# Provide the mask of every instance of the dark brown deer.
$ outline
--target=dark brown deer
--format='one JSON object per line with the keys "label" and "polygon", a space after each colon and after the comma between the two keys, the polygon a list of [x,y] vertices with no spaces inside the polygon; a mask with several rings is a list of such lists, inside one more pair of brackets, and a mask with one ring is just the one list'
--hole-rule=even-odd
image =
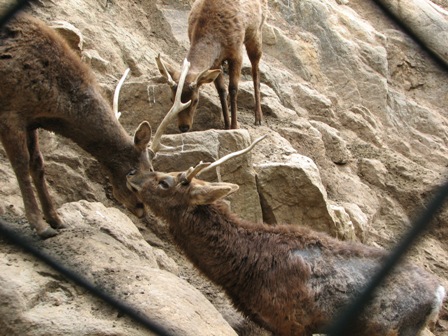
{"label": "dark brown deer", "polygon": [[[144,204],[158,217],[166,221],[174,240],[196,267],[214,282],[222,287],[238,309],[253,320],[276,335],[309,336],[323,331],[325,327],[351,299],[357,296],[388,253],[384,250],[357,243],[340,241],[325,234],[316,232],[304,227],[285,225],[269,226],[265,224],[247,222],[230,213],[227,206],[220,200],[227,195],[238,190],[238,186],[230,183],[209,183],[193,177],[209,164],[202,163],[195,168],[181,173],[164,173],[145,170],[131,173],[128,177],[129,186]],[[343,336],[418,336],[425,326],[436,321],[446,292],[433,275],[413,265],[403,263],[379,289],[363,313],[350,326],[351,331]]]}
{"label": "dark brown deer", "polygon": [[[239,0],[235,1],[221,0],[196,0],[193,5],[189,16],[188,31],[190,46],[187,57],[191,65],[182,94],[182,102],[192,101],[190,108],[183,111],[178,115],[178,127],[181,132],[186,132],[191,129],[199,100],[199,90],[202,84],[214,82],[221,103],[225,129],[238,129],[237,116],[237,102],[238,86],[242,65],[242,48],[244,43],[252,68],[252,76],[254,85],[255,107],[255,125],[261,124],[262,118],[262,112],[260,102],[260,89],[259,64],[262,54],[262,25],[264,20],[260,0]],[[161,73],[167,80],[174,94],[177,89],[177,84],[180,72],[171,65],[162,61],[159,55],[157,59],[158,67]],[[221,70],[222,65],[226,60],[228,64],[229,78],[228,90],[230,98],[231,122],[229,118],[227,100],[227,91],[223,74]]]}
{"label": "dark brown deer", "polygon": [[[137,129],[133,140],[118,121],[110,106],[103,97],[93,75],[60,36],[42,22],[25,14],[20,14],[0,31],[0,138],[16,175],[22,195],[27,219],[40,237],[47,238],[57,234],[56,229],[63,227],[47,189],[44,174],[44,165],[38,142],[38,128],[49,130],[71,139],[83,149],[97,159],[109,176],[115,198],[138,216],[143,216],[144,212],[143,205],[126,186],[126,174],[134,168],[152,169],[147,147],[151,137],[151,128],[148,122],[142,122]],[[32,188],[31,179],[33,180],[42,208],[45,221],[40,211]],[[185,107],[177,104],[177,110]]]}

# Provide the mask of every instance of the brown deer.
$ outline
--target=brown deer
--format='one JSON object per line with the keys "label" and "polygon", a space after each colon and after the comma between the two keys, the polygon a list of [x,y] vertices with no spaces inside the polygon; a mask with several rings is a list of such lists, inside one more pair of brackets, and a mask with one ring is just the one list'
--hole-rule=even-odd
{"label": "brown deer", "polygon": [[[38,128],[42,128],[69,138],[98,160],[105,169],[111,181],[114,197],[139,217],[144,215],[143,205],[126,186],[126,174],[134,168],[152,169],[151,163],[147,147],[151,137],[151,128],[148,122],[142,122],[137,129],[133,140],[118,121],[113,111],[119,116],[117,107],[112,110],[101,94],[93,75],[60,36],[42,22],[26,14],[20,14],[0,31],[0,138],[16,175],[22,195],[27,219],[40,237],[47,238],[57,234],[56,229],[64,226],[57,214],[46,185],[44,174],[44,165],[38,142]],[[31,184],[31,178],[34,183],[46,221],[42,217]],[[176,104],[177,112],[186,106]]]}
{"label": "brown deer", "polygon": [[[158,217],[166,221],[174,240],[196,267],[214,282],[222,287],[239,310],[250,318],[276,335],[307,336],[322,332],[324,328],[350,300],[357,296],[388,253],[384,250],[357,243],[340,241],[325,234],[316,232],[304,227],[285,225],[272,226],[244,221],[231,213],[221,199],[238,189],[238,185],[227,183],[210,183],[194,178],[209,165],[202,163],[186,172],[165,173],[142,170],[130,173],[128,177],[128,185],[145,205]],[[432,275],[414,265],[402,264],[378,290],[364,311],[350,326],[351,331],[343,336],[409,336],[419,335],[425,325],[436,322],[446,291]]]}
{"label": "brown deer", "polygon": [[[237,116],[237,100],[238,86],[242,65],[242,47],[244,43],[252,68],[252,76],[254,85],[255,107],[255,124],[260,126],[262,119],[262,112],[260,102],[260,89],[259,64],[262,54],[262,25],[264,20],[260,0],[239,0],[235,1],[221,0],[196,0],[193,5],[189,16],[188,27],[188,34],[190,42],[190,48],[186,57],[191,65],[182,94],[182,101],[192,101],[190,108],[183,111],[178,115],[178,127],[181,132],[186,132],[191,129],[199,100],[199,90],[202,84],[214,82],[221,103],[225,129],[238,129]],[[159,54],[157,61],[159,71],[167,80],[174,94],[177,90],[177,84],[180,73],[171,65],[162,61]],[[228,92],[230,97],[231,122],[229,119],[226,87],[221,67],[226,60],[228,64],[229,78]]]}

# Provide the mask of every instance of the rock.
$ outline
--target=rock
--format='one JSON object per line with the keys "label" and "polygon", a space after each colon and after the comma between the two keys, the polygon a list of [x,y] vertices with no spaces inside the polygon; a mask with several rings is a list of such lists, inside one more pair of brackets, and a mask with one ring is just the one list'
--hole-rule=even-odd
{"label": "rock", "polygon": [[83,50],[84,39],[80,30],[73,25],[68,22],[64,21],[55,21],[50,27],[57,31],[68,43],[72,49],[80,55]]}
{"label": "rock", "polygon": [[[293,110],[285,107],[281,102],[279,98],[273,89],[262,83],[261,84],[261,105],[264,116],[270,116],[283,121],[289,121],[294,122],[297,118],[297,113]],[[246,81],[239,84],[238,99],[238,106],[240,110],[245,109],[253,111],[254,107],[253,81]]]}
{"label": "rock", "polygon": [[[209,130],[209,131],[188,133],[173,135],[166,135],[162,137],[162,143],[172,149],[168,151],[160,151],[154,159],[154,169],[167,172],[174,171],[183,171],[197,164],[201,161],[208,162],[213,162],[227,154],[234,152],[249,146],[251,140],[249,134],[246,130],[222,131]],[[199,178],[211,181],[221,181],[235,183],[240,187],[238,191],[229,197],[232,205],[232,210],[245,219],[253,221],[261,221],[262,217],[255,179],[255,175],[252,166],[251,153],[246,155],[233,159],[219,167],[213,172],[207,172]]]}
{"label": "rock", "polygon": [[387,169],[381,161],[373,159],[360,159],[358,163],[359,174],[362,178],[370,183],[379,187],[384,187],[386,179]]}
{"label": "rock", "polygon": [[[175,334],[190,335],[236,335],[222,317],[199,292],[183,280],[158,267],[169,264],[172,272],[174,263],[161,251],[154,253],[155,249],[148,245],[128,217],[115,208],[105,208],[102,204],[83,201],[76,203],[67,203],[58,212],[69,227],[56,237],[38,243],[42,249],[59,260],[65,265],[75,270],[104,290],[134,307]],[[33,257],[14,248],[1,252],[0,265],[0,297],[2,298],[0,327],[6,332],[13,333],[18,330],[29,335],[92,335],[150,335],[143,328],[85,291],[62,278],[58,273],[39,262]]]}
{"label": "rock", "polygon": [[[254,148],[252,153],[203,178],[213,180],[221,179],[242,185],[231,201],[231,208],[244,217],[258,221],[298,223],[302,221],[337,235],[337,225],[352,222],[356,238],[372,245],[392,247],[407,228],[411,219],[426,205],[434,187],[446,180],[448,160],[446,103],[448,99],[448,81],[446,72],[373,2],[358,0],[297,0],[283,1],[269,0],[264,3],[266,11],[262,60],[260,64],[262,105],[265,118],[262,126],[253,127],[253,87],[249,60],[244,56],[240,85],[238,120],[242,131],[178,134],[175,120],[171,124],[164,142],[180,146],[183,138],[185,153],[160,152],[158,169],[166,171],[196,164],[196,160],[213,160],[264,134],[269,137]],[[131,74],[125,83],[120,100],[121,121],[130,136],[142,120],[149,120],[154,131],[171,106],[171,90],[161,79],[153,58],[159,53],[179,68],[189,45],[187,34],[187,16],[193,0],[136,1],[37,1],[28,11],[50,24],[56,20],[72,23],[83,36],[83,54],[110,102],[117,82],[126,68],[131,67]],[[57,239],[81,268],[90,249],[102,250],[97,255],[110,255],[126,265],[120,256],[137,255],[156,272],[180,274],[206,295],[241,335],[257,336],[262,334],[259,330],[237,326],[244,319],[229,305],[222,305],[223,292],[206,284],[197,274],[188,273],[188,264],[175,251],[161,224],[152,219],[139,220],[128,213],[113,199],[110,186],[97,162],[64,138],[40,131],[41,149],[45,160],[50,192],[58,206],[83,199],[122,209],[139,228],[145,239],[162,248],[146,253],[135,232],[121,229],[128,238],[120,242],[106,232],[99,237],[91,233],[95,226],[68,229]],[[78,335],[85,326],[86,334],[140,335],[141,329],[126,329],[129,324],[109,309],[70,284],[51,286],[60,278],[26,256],[15,254],[9,257],[11,266],[1,269],[0,277],[6,294],[0,298],[14,312],[26,307],[32,309],[26,316],[21,313],[17,328],[0,320],[0,328],[10,334],[33,334],[35,321],[41,321],[35,332],[41,335]],[[447,288],[447,210],[437,215],[429,232],[415,249],[416,262],[436,274]],[[0,145],[0,216],[14,220],[15,225],[28,234],[21,197],[15,176]],[[415,28],[428,32],[443,48],[444,23],[434,30],[433,10],[443,18],[448,7],[445,0],[417,1],[411,0],[408,7],[399,10],[419,25]],[[223,129],[220,103],[214,85],[204,85],[192,131]],[[272,177],[281,176],[278,187],[267,177],[259,176],[258,191],[252,161],[257,166],[266,164]],[[29,281],[17,291],[15,282],[20,273],[29,274]],[[306,181],[306,192],[316,199],[314,203],[299,194],[301,180]],[[78,240],[90,241],[91,236],[97,238],[99,246],[81,247]],[[1,258],[15,249],[2,241],[0,247]],[[446,316],[433,332],[437,336],[443,336]],[[0,9],[9,6],[9,0],[0,0]],[[58,251],[63,249],[48,241],[44,243]],[[347,159],[345,164],[337,165],[338,156]],[[341,222],[331,208],[338,206]],[[96,271],[106,273],[104,261]],[[40,303],[39,298],[48,298],[48,304]],[[70,326],[59,332],[53,331],[65,325]],[[305,156],[313,161],[307,167]],[[336,138],[335,147],[330,151],[330,145]],[[7,300],[9,293],[15,293],[12,300]],[[273,194],[264,195],[263,187]],[[36,294],[29,296],[31,286]],[[93,317],[95,322],[83,323]],[[397,4],[397,0],[382,0]]]}
{"label": "rock", "polygon": [[101,73],[106,73],[108,70],[110,64],[111,63],[102,57],[101,57],[98,51],[94,49],[85,49],[82,54],[82,57],[83,61],[87,63],[87,64]]}
{"label": "rock", "polygon": [[[143,120],[149,121],[153,129],[154,133],[161,122],[172,106],[171,95],[171,90],[166,83],[158,83],[160,77],[153,77],[148,81],[142,78],[134,80],[129,80],[124,83],[120,95],[120,101],[119,105],[122,112],[120,122],[127,127],[134,129]],[[221,107],[216,89],[210,85],[206,85],[200,93],[199,105],[193,120],[193,131],[199,131],[208,129],[211,127],[219,129],[223,128],[223,123]],[[167,126],[166,134],[179,133],[177,125],[177,117]]]}
{"label": "rock", "polygon": [[336,164],[345,164],[351,159],[351,154],[347,147],[346,141],[340,136],[338,131],[332,127],[324,123],[316,121],[312,121],[311,124],[318,129],[322,136],[322,140],[324,141],[326,154],[330,159],[330,160]]}
{"label": "rock", "polygon": [[346,211],[344,207],[334,204],[330,204],[329,209],[332,216],[335,227],[329,231],[336,232],[336,237],[342,240],[348,240],[352,241],[356,240],[356,235],[355,228],[348,213]]}
{"label": "rock", "polygon": [[448,65],[448,12],[429,0],[410,0],[404,7],[398,0],[380,0],[381,4],[384,6],[410,30],[433,52],[444,62]]}
{"label": "rock", "polygon": [[356,238],[360,240],[361,242],[365,242],[368,233],[369,219],[367,215],[363,212],[357,204],[353,203],[343,203],[342,205],[349,216],[351,221],[353,225]]}
{"label": "rock", "polygon": [[317,230],[330,232],[334,235],[336,232],[333,220],[327,207],[326,198],[326,192],[322,185],[318,169],[311,159],[297,154],[291,154],[282,162],[268,162],[256,164],[255,169],[257,173],[257,180],[258,188],[263,207],[263,216],[266,222],[273,224],[280,223],[287,223],[307,226]]}
{"label": "rock", "polygon": [[380,135],[381,123],[379,123],[372,113],[364,106],[352,106],[349,110],[345,111],[339,115],[340,122],[344,127],[344,132],[353,132],[359,139],[377,146],[381,146],[383,142]]}

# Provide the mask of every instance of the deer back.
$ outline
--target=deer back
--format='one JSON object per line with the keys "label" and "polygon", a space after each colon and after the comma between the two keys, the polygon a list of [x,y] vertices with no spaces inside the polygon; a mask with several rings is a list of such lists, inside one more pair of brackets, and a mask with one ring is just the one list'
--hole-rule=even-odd
{"label": "deer back", "polygon": [[[26,133],[39,128],[44,128],[69,138],[97,159],[106,169],[111,180],[116,198],[136,214],[142,215],[142,205],[126,187],[125,176],[129,171],[138,167],[146,168],[150,167],[146,146],[151,136],[151,127],[145,122],[138,127],[134,141],[117,120],[109,104],[104,98],[91,72],[88,68],[57,33],[42,22],[26,14],[20,14],[0,31],[0,129],[2,137],[15,138],[25,142]],[[8,142],[3,141],[3,145],[8,147]],[[19,153],[26,158],[26,153]]]}
{"label": "deer back", "polygon": [[[188,171],[180,173],[138,172],[128,177],[128,184],[138,195],[140,199],[157,216],[167,221],[174,239],[197,268],[217,284],[223,287],[238,309],[266,328],[280,335],[308,335],[319,332],[335,317],[340,310],[362,291],[363,287],[378,268],[387,254],[385,250],[357,243],[340,241],[325,234],[313,231],[307,228],[287,225],[272,226],[244,221],[229,212],[228,208],[221,203],[220,199],[237,190],[237,186],[227,183],[210,183],[193,178],[188,179]],[[444,290],[433,276],[421,269],[410,264],[405,264],[398,268],[379,289],[363,314],[354,321],[348,334],[353,336],[416,335],[439,310],[444,296]]]}

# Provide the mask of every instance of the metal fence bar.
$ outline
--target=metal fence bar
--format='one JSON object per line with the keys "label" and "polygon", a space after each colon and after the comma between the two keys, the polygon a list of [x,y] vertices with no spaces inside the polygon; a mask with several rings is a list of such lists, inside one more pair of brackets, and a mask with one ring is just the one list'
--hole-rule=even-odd
{"label": "metal fence bar", "polygon": [[429,55],[431,59],[437,63],[441,68],[448,72],[448,65],[444,59],[430,48],[424,43],[419,36],[418,36],[404,23],[384,4],[382,0],[370,0],[391,20],[403,31],[410,37],[411,37],[416,44]]}
{"label": "metal fence bar", "polygon": [[441,210],[445,201],[448,196],[448,181],[436,190],[435,195],[428,204],[425,210],[421,212],[411,227],[402,238],[383,263],[382,266],[367,285],[359,297],[355,298],[342,312],[329,327],[326,332],[330,336],[343,336],[350,328],[350,322],[358,316],[372,297],[376,288],[383,282],[393,269],[400,261],[409,249],[424,232],[429,226],[429,224],[437,212]]}
{"label": "metal fence bar", "polygon": [[29,239],[24,237],[13,230],[8,223],[0,218],[0,235],[4,237],[11,242],[42,261],[57,271],[71,281],[89,291],[90,293],[104,301],[120,312],[128,316],[149,330],[157,334],[157,335],[166,336],[172,335],[164,327],[148,318],[141,312],[127,303],[120,300],[111,295],[104,290],[92,284],[89,280],[73,271],[51,256],[37,248],[33,242]]}
{"label": "metal fence bar", "polygon": [[30,2],[35,1],[33,0],[19,0],[14,4],[9,7],[4,13],[0,13],[0,29],[11,19],[19,12],[25,8]]}
{"label": "metal fence bar", "polygon": [[[334,321],[327,330],[328,336],[343,336],[349,328],[351,321],[359,315],[372,296],[375,290],[387,276],[417,239],[424,231],[433,217],[442,207],[444,202],[448,195],[448,182],[438,189],[435,196],[414,223],[409,231],[405,234],[400,242],[385,261],[381,268],[368,284],[361,295],[354,300]],[[83,287],[93,294],[142,325],[149,330],[160,335],[170,335],[163,327],[149,319],[142,313],[128,304],[119,300],[103,290],[97,287],[85,278],[68,268],[52,257],[38,249],[30,240],[23,237],[9,227],[8,223],[0,218],[0,234],[13,243],[39,259],[78,285]],[[423,49],[445,70],[448,69],[446,64],[434,53],[424,45],[417,36],[404,25],[384,6],[377,0],[372,0],[389,17],[403,29]],[[15,15],[26,7],[32,0],[19,0],[0,15],[0,30]]]}

